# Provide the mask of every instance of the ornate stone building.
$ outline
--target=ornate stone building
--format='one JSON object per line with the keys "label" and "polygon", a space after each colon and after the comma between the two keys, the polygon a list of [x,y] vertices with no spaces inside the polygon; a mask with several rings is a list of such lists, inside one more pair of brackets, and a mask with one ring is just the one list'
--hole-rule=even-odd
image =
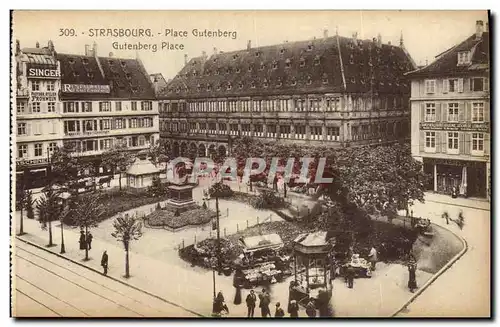
{"label": "ornate stone building", "polygon": [[440,193],[451,194],[454,187],[462,196],[489,197],[490,179],[490,99],[489,74],[490,76],[489,42],[490,32],[485,31],[483,21],[477,21],[475,34],[437,56],[435,61],[425,67],[408,74],[411,81],[411,133],[412,155],[418,160],[423,161],[425,171],[433,177],[427,189]]}
{"label": "ornate stone building", "polygon": [[246,49],[232,52],[219,52],[215,48],[212,54],[185,60],[185,66],[158,95],[160,118],[160,137],[169,141],[174,155],[209,156],[215,152],[226,155],[233,139],[240,136],[258,137],[270,141],[291,142],[312,146],[327,143],[333,147],[392,142],[409,137],[409,107],[410,87],[403,74],[417,68],[405,49],[401,38],[400,45],[383,44],[380,36],[371,40],[361,40],[355,35],[351,38],[337,36],[329,37],[325,30],[323,38],[252,48],[250,40]]}

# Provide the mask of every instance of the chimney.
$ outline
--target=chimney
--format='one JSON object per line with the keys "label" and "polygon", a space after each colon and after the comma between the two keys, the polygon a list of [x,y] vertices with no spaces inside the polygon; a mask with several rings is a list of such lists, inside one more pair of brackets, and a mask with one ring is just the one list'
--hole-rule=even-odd
{"label": "chimney", "polygon": [[382,44],[382,38],[380,32],[377,36],[377,45],[380,47]]}
{"label": "chimney", "polygon": [[19,55],[21,51],[20,44],[20,42],[17,38],[16,43],[16,55]]}
{"label": "chimney", "polygon": [[38,40],[36,43],[36,48],[39,48],[40,46]]}
{"label": "chimney", "polygon": [[324,29],[323,32],[323,36],[324,38],[328,38],[328,29]]}
{"label": "chimney", "polygon": [[186,65],[188,62],[188,55],[186,54],[184,54],[184,64]]}
{"label": "chimney", "polygon": [[404,47],[403,33],[401,30],[400,43],[400,47]]}
{"label": "chimney", "polygon": [[98,54],[97,49],[97,44],[95,41],[93,44],[93,54],[96,58]]}
{"label": "chimney", "polygon": [[50,40],[48,42],[48,48],[51,53],[53,53],[55,49],[54,48],[53,42]]}
{"label": "chimney", "polygon": [[216,47],[214,47],[213,50],[213,54],[216,55],[217,55],[218,52]]}
{"label": "chimney", "polygon": [[91,54],[90,45],[86,44],[85,47],[85,56],[91,56]]}
{"label": "chimney", "polygon": [[476,20],[476,40],[477,40],[481,39],[482,35],[482,34],[484,31],[484,24],[482,20],[478,20],[477,22]]}
{"label": "chimney", "polygon": [[247,50],[250,50],[251,48],[251,40],[248,40],[247,43]]}
{"label": "chimney", "polygon": [[111,59],[113,56],[113,52],[109,52],[109,55],[108,55]]}

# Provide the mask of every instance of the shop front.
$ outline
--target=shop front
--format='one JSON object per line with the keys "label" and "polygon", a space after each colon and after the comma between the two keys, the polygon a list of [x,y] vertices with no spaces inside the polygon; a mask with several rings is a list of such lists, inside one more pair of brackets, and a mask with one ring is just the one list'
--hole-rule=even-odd
{"label": "shop front", "polygon": [[477,161],[457,160],[444,159],[424,158],[424,171],[432,176],[433,190],[438,193],[450,195],[454,197],[478,197],[485,198],[487,195],[487,184],[486,163]]}

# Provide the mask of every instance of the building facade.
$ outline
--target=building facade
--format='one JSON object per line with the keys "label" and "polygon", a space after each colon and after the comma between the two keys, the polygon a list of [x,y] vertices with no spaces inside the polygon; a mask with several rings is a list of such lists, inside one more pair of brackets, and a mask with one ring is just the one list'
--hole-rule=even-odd
{"label": "building facade", "polygon": [[325,30],[323,38],[305,41],[253,48],[249,40],[246,50],[223,53],[214,49],[213,55],[209,56],[205,53],[186,62],[184,67],[158,96],[160,116],[160,137],[166,140],[174,155],[209,156],[216,154],[227,155],[233,139],[244,135],[271,141],[290,142],[313,146],[327,143],[333,147],[338,147],[391,142],[409,137],[409,106],[410,88],[403,74],[417,68],[404,47],[402,38],[399,46],[383,44],[380,36],[371,40],[361,40],[355,35],[351,38],[336,36],[330,38]]}
{"label": "building facade", "polygon": [[17,40],[15,53],[16,59],[16,93],[15,100],[16,124],[15,128],[16,138],[16,147],[15,151],[16,161],[16,172],[20,177],[27,170],[33,174],[34,179],[41,179],[46,176],[49,159],[52,152],[63,143],[63,131],[61,127],[62,118],[60,104],[61,74],[60,66],[55,55],[53,43],[49,41],[48,46],[41,48],[37,42],[36,48],[26,48],[21,50],[19,42]]}
{"label": "building facade", "polygon": [[[98,57],[96,43],[93,48],[86,46],[84,55],[54,53],[53,46],[49,62],[57,71],[53,74],[50,68],[33,72],[55,75],[46,81],[38,77],[30,77],[30,63],[23,64],[27,72],[27,84],[22,82],[17,94],[17,125],[18,133],[17,142],[18,162],[27,160],[30,165],[31,156],[46,167],[52,151],[58,146],[65,146],[73,149],[73,155],[88,160],[94,164],[95,170],[105,174],[106,168],[101,166],[100,155],[118,143],[123,143],[132,151],[147,149],[159,139],[158,105],[150,78],[139,59],[128,59],[116,58],[111,55],[107,57]],[[27,117],[22,115],[23,103],[27,103]],[[28,119],[32,122],[24,127],[22,122]],[[28,91],[26,97],[22,90],[25,84]],[[25,168],[17,170],[25,171]]]}
{"label": "building facade", "polygon": [[484,21],[476,21],[476,33],[457,45],[437,56],[435,61],[425,67],[408,74],[411,81],[411,129],[412,155],[423,163],[424,169],[432,178],[427,188],[439,193],[451,194],[453,190],[463,196],[480,197],[484,198],[489,197],[490,180],[490,105],[489,78],[490,74],[489,45],[489,32],[484,30]]}

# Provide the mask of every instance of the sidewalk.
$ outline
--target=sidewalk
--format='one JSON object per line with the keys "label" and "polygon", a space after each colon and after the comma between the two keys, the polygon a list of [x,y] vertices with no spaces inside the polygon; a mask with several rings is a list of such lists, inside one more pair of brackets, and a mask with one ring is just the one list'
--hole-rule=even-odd
{"label": "sidewalk", "polygon": [[460,197],[456,198],[453,198],[449,195],[440,194],[431,192],[425,192],[425,202],[431,202],[449,205],[462,207],[483,210],[490,211],[491,207],[491,202],[485,199],[465,198]]}

